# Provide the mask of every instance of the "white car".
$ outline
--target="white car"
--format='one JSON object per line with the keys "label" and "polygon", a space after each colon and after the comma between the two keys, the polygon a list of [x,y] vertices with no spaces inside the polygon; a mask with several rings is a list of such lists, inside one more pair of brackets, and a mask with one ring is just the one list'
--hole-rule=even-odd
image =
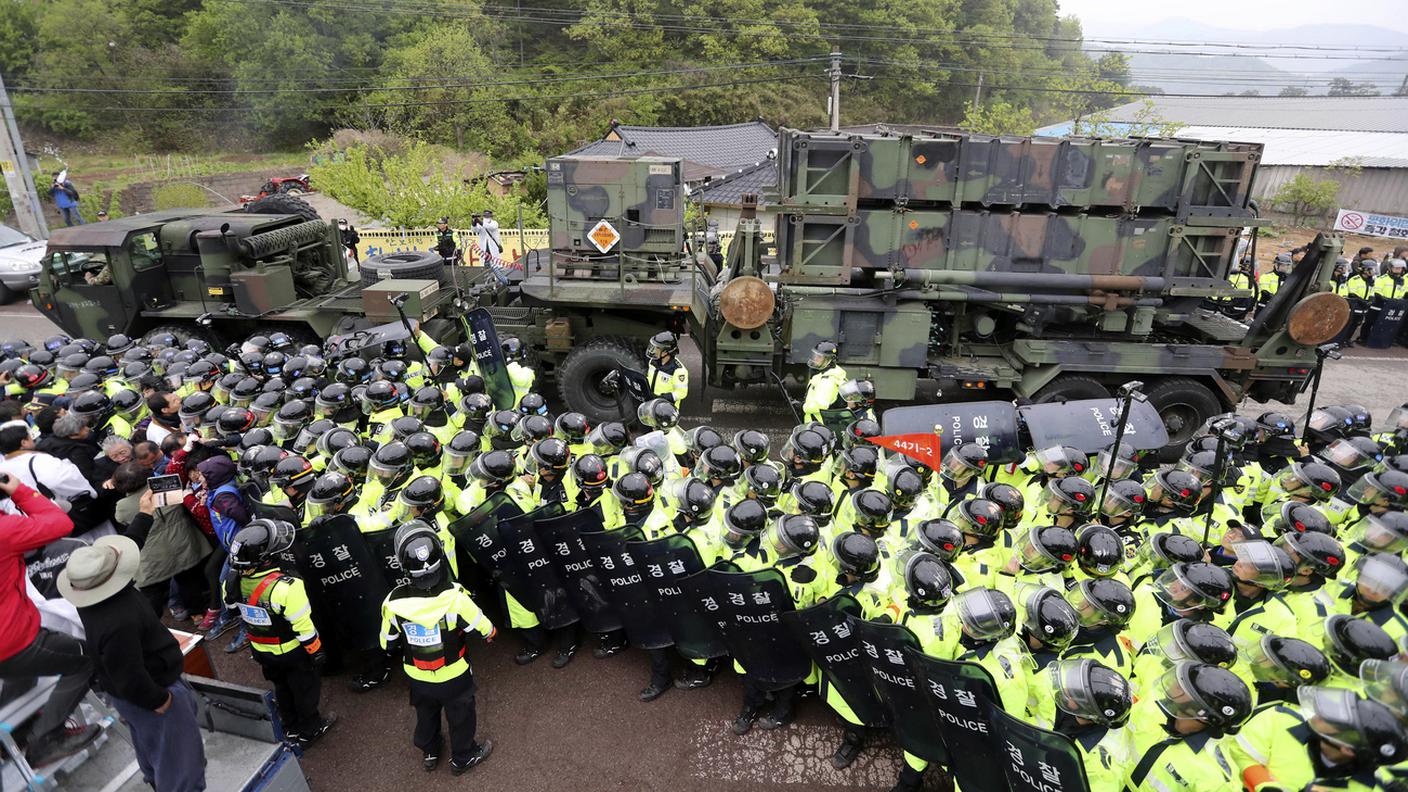
{"label": "white car", "polygon": [[46,245],[45,241],[39,241],[20,231],[0,223],[0,304],[9,303],[26,296],[30,289],[37,286]]}

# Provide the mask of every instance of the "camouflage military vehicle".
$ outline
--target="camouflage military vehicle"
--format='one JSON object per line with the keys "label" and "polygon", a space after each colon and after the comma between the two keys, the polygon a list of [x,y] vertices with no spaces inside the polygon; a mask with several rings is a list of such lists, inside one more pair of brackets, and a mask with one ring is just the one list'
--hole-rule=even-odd
{"label": "camouflage military vehicle", "polygon": [[197,335],[224,342],[243,338],[258,329],[279,329],[307,342],[398,318],[387,298],[408,291],[407,312],[415,318],[437,322],[441,333],[452,333],[458,324],[445,318],[454,302],[454,291],[440,288],[438,273],[445,269],[438,256],[426,254],[411,261],[389,263],[393,279],[369,283],[351,279],[337,223],[324,222],[304,201],[289,195],[273,195],[248,204],[243,210],[177,210],[153,213],[55,230],[50,238],[38,286],[31,293],[32,304],[69,334],[102,339],[115,333],[137,336],[157,331],[172,332],[183,338]]}
{"label": "camouflage military vehicle", "polygon": [[974,135],[850,135],[782,130],[779,139],[776,248],[765,246],[757,218],[742,220],[721,269],[693,250],[683,228],[684,190],[677,160],[558,157],[547,162],[552,251],[528,257],[523,279],[488,299],[500,330],[525,337],[568,407],[602,420],[617,415],[616,393],[601,381],[616,365],[640,365],[643,339],[665,327],[690,334],[701,351],[709,387],[772,382],[777,375],[804,377],[807,354],[820,339],[836,340],[847,372],[873,379],[881,399],[915,399],[921,380],[936,380],[945,400],[1016,396],[1038,401],[1102,397],[1127,380],[1140,379],[1178,445],[1207,418],[1246,399],[1291,401],[1306,386],[1317,346],[1333,337],[1349,315],[1346,303],[1325,286],[1341,244],[1337,235],[1320,235],[1268,308],[1247,325],[1208,307],[1248,293],[1233,289],[1226,278],[1257,219],[1250,196],[1260,145],[1159,139],[1000,138]]}

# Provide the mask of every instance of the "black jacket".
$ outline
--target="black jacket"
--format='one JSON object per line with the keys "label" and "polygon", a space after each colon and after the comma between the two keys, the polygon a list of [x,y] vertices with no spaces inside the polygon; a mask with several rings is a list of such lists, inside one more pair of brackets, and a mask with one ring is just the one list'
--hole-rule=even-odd
{"label": "black jacket", "polygon": [[85,478],[97,489],[107,477],[99,478],[95,481],[96,471],[96,459],[102,452],[96,439],[77,440],[69,438],[62,438],[52,435],[44,435],[35,443],[35,450],[62,459],[66,459],[74,464]]}
{"label": "black jacket", "polygon": [[166,701],[168,687],[178,680],[182,672],[183,658],[177,641],[153,613],[150,603],[131,585],[110,598],[93,606],[77,609],[85,630],[88,653],[95,658],[97,684],[111,695],[146,709],[155,710]]}

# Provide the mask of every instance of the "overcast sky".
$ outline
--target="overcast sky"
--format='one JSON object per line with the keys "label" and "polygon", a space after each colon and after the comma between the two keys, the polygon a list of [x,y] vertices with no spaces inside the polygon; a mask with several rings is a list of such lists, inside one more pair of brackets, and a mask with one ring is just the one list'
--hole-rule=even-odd
{"label": "overcast sky", "polygon": [[[1256,31],[1329,23],[1363,24],[1408,32],[1408,20],[1404,0],[1342,0],[1329,4],[1321,0],[1208,0],[1180,0],[1176,4],[1122,0],[1058,0],[1063,14],[1074,14],[1080,18],[1087,35],[1128,35],[1138,31],[1147,38],[1146,28],[1170,16],[1202,20],[1212,26]],[[1334,16],[1327,19],[1327,13],[1332,11]]]}

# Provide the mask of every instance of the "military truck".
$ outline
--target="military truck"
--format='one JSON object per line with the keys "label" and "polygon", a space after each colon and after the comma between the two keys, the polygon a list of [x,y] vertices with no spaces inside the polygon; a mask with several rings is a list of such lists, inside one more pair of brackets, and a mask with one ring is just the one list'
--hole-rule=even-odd
{"label": "military truck", "polygon": [[405,311],[437,334],[451,336],[459,329],[454,316],[455,293],[441,258],[434,253],[400,254],[380,258],[355,275],[348,268],[338,222],[324,222],[307,203],[292,195],[278,193],[229,211],[203,209],[163,211],[55,230],[49,241],[38,285],[31,293],[32,304],[67,333],[101,339],[117,332],[136,337],[160,331],[227,343],[261,330],[281,329],[301,341],[310,342],[399,319],[388,298],[406,293]]}
{"label": "military truck", "polygon": [[557,157],[546,162],[552,249],[526,256],[523,278],[484,295],[500,331],[524,337],[567,406],[601,421],[618,416],[619,403],[608,374],[619,365],[640,366],[643,340],[664,328],[690,334],[701,352],[708,386],[718,388],[768,383],[787,375],[806,377],[805,360],[816,341],[835,340],[848,373],[872,379],[882,400],[912,400],[922,380],[936,381],[944,400],[1022,397],[1036,402],[1105,397],[1118,385],[1137,378],[1164,418],[1173,446],[1182,445],[1207,417],[1247,399],[1291,401],[1305,388],[1320,344],[1334,337],[1348,317],[1348,305],[1326,287],[1342,241],[1329,233],[1318,237],[1268,307],[1247,324],[1215,310],[1224,301],[1252,296],[1227,281],[1241,248],[1255,254],[1256,207],[1250,197],[1261,146],[1171,139],[1026,138],[934,133],[917,135],[811,133],[784,129],[779,134],[777,194],[765,197],[778,215],[775,246],[767,244],[755,213],[746,208],[722,268],[714,266],[684,231],[685,188],[679,160],[655,157]]}

